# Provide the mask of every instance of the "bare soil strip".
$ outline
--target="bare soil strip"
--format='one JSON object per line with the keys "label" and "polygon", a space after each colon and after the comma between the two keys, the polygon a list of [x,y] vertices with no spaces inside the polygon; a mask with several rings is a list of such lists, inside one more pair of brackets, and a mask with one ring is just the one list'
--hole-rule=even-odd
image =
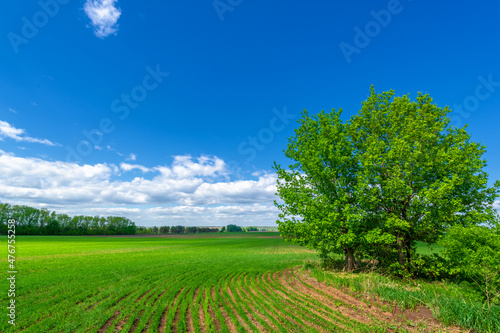
{"label": "bare soil strip", "polygon": [[[216,328],[216,331],[219,332],[221,331],[221,326],[217,317],[214,310],[211,305],[209,301],[208,304],[208,310],[211,317],[213,321]],[[215,293],[213,287],[211,289],[211,295],[210,295],[214,300]],[[206,298],[206,295],[205,296]]]}
{"label": "bare soil strip", "polygon": [[[177,333],[178,331],[178,324],[181,317],[181,310],[182,312],[181,304],[181,300],[179,300],[179,304],[177,306],[176,313],[174,317],[174,319],[172,323],[172,332]],[[177,296],[174,300],[173,304],[175,304],[177,300]],[[189,290],[185,293],[188,294],[189,294]],[[178,295],[179,297],[179,294]]]}
{"label": "bare soil strip", "polygon": [[[421,321],[428,328],[424,331],[434,331],[457,332],[464,331],[457,327],[446,327],[433,318],[430,310],[423,308],[416,312],[409,310],[401,310],[394,306],[395,314],[384,311],[376,306],[370,306],[363,302],[348,294],[330,286],[325,283],[321,283],[316,280],[304,272],[299,273],[297,267],[293,271],[289,270],[289,279],[299,281],[299,288],[304,288],[307,290],[313,290],[313,293],[321,292],[326,297],[341,300],[347,304],[358,308],[359,312],[363,312],[367,314],[377,322],[384,323],[388,326],[397,327],[402,330],[409,332],[419,332],[423,330],[414,324]],[[352,318],[357,318],[350,311],[346,311],[344,314]],[[347,308],[341,305],[338,309],[343,311]],[[407,325],[409,320],[413,321],[413,324]]]}
{"label": "bare soil strip", "polygon": [[185,289],[183,288],[180,290],[179,290],[174,298],[174,300],[169,304],[167,306],[163,312],[161,318],[160,323],[158,328],[158,332],[163,333],[164,333],[166,329],[167,317],[168,312],[170,308],[176,304],[177,299],[182,291]]}
{"label": "bare soil strip", "polygon": [[137,303],[141,301],[145,296],[151,292],[153,291],[151,290],[149,290],[147,291],[134,301],[134,303]]}
{"label": "bare soil strip", "polygon": [[[155,309],[155,305],[160,298],[169,290],[167,289],[160,294],[156,297],[151,306],[152,309]],[[152,318],[150,318],[146,326],[142,331],[141,333],[144,333],[148,331],[151,326]]]}
{"label": "bare soil strip", "polygon": [[115,311],[115,312],[112,317],[109,318],[105,323],[98,331],[99,333],[103,333],[107,331],[109,327],[111,327],[112,324],[115,319],[117,318],[120,313],[119,311]]}
{"label": "bare soil strip", "polygon": [[[258,311],[250,304],[248,304],[248,308],[252,309],[252,313],[249,312],[245,306],[241,306],[244,311],[246,316],[248,317],[252,324],[253,325],[257,328],[259,332],[264,332],[268,331],[254,316],[254,314],[258,314]],[[235,305],[236,304],[241,304],[240,302],[236,301],[235,297],[230,286],[230,285],[234,285],[234,280],[235,276],[234,275],[227,287],[227,292],[231,298]],[[238,297],[243,300],[239,291],[237,287],[233,287],[238,292],[236,293],[240,296]],[[276,328],[272,322],[270,326],[274,329],[276,329]]]}
{"label": "bare soil strip", "polygon": [[[346,303],[341,304],[332,302],[332,299],[327,297],[323,294],[315,289],[311,288],[304,284],[300,281],[294,278],[286,281],[286,270],[282,273],[278,275],[280,275],[279,279],[288,285],[289,287],[297,292],[316,299],[322,303],[335,310],[339,312],[343,315],[359,322],[367,324],[371,324],[371,321],[369,317],[361,315],[359,311],[350,307],[346,306]],[[338,300],[344,300],[341,298],[334,298]]]}
{"label": "bare soil strip", "polygon": [[292,278],[306,288],[310,290],[314,293],[322,294],[330,298],[336,299],[359,308],[363,312],[367,313],[383,321],[387,322],[387,321],[396,323],[398,321],[394,317],[392,313],[382,311],[382,310],[375,307],[369,306],[365,303],[339,290],[329,286],[325,283],[321,283],[309,276],[304,274],[298,274],[296,268]]}
{"label": "bare soil strip", "polygon": [[195,332],[193,319],[192,315],[191,308],[193,304],[196,300],[198,289],[199,288],[197,288],[194,294],[192,303],[188,304],[188,306],[186,314],[186,320],[187,332]]}
{"label": "bare soil strip", "polygon": [[131,317],[127,316],[126,318],[117,323],[114,330],[120,332],[124,329],[123,328],[129,319]]}
{"label": "bare soil strip", "polygon": [[247,284],[247,279],[248,275],[244,277],[244,282],[248,287],[250,292],[258,298],[264,299],[268,299],[267,304],[269,308],[274,310],[274,312],[278,314],[277,320],[280,322],[284,319],[289,322],[294,324],[296,326],[300,327],[304,332],[306,331],[303,325],[304,324],[311,326],[317,326],[312,323],[304,320],[303,324],[299,323],[295,319],[291,317],[286,314],[287,312],[294,313],[295,311],[294,307],[288,303],[284,301],[282,305],[287,305],[288,307],[285,311],[281,311],[276,308],[273,304],[272,300],[270,300],[268,295],[267,295],[261,290],[257,288],[257,292],[248,282]]}
{"label": "bare soil strip", "polygon": [[[203,333],[207,331],[207,327],[206,323],[204,310],[202,305],[204,301],[205,297],[205,293],[204,290],[200,301],[198,304],[198,314],[200,327],[200,331],[201,329]],[[197,292],[198,294],[198,289]]]}
{"label": "bare soil strip", "polygon": [[[377,300],[374,302],[370,299],[373,303],[390,305],[393,307],[393,313],[386,312],[376,306],[369,306],[365,303],[358,300],[351,295],[334,288],[324,283],[320,283],[306,273],[298,273],[297,268],[294,271],[297,279],[302,279],[308,283],[312,283],[315,287],[319,288],[329,294],[335,291],[342,294],[346,300],[354,299],[355,302],[359,302],[362,304],[363,310],[375,315],[377,319],[383,322],[395,325],[409,332],[421,332],[416,328],[418,323],[424,323],[427,328],[425,331],[454,332],[470,332],[457,326],[453,326],[447,327],[432,316],[432,311],[424,307],[418,307],[416,311],[408,309],[402,310],[395,305],[385,301]],[[412,325],[406,324],[411,321]]]}
{"label": "bare soil strip", "polygon": [[[346,328],[343,324],[338,322],[338,320],[335,320],[336,318],[329,317],[327,313],[323,309],[319,308],[306,300],[303,296],[295,292],[291,287],[284,279],[282,281],[280,278],[281,285],[288,290],[289,294],[294,296],[303,301],[303,303],[298,305],[312,313],[318,317],[322,318],[323,320],[341,328],[346,330]],[[268,286],[272,292],[277,294],[286,300],[290,300],[291,303],[290,297],[280,290],[276,289],[270,284],[271,278],[271,273],[267,272],[266,274],[263,274],[261,279],[263,283],[263,286]],[[311,318],[308,314],[308,318],[314,320],[314,318]],[[320,329],[321,331],[325,329]]]}
{"label": "bare soil strip", "polygon": [[[251,330],[250,326],[243,320],[236,310],[232,305],[231,301],[225,299],[224,294],[222,288],[218,291],[221,298],[221,302],[222,300],[230,310],[231,312],[236,318],[239,324],[244,328],[246,332],[250,332]],[[231,319],[229,315],[223,307],[221,307],[221,311],[227,324],[229,328],[231,331],[231,327],[228,323],[230,319]],[[237,332],[236,325],[233,324],[235,331],[236,332]]]}
{"label": "bare soil strip", "polygon": [[[265,315],[255,308],[251,303],[247,301],[248,306],[252,309],[253,313],[256,315],[269,326],[275,331],[279,330],[275,325],[269,318],[269,317]],[[251,300],[254,298],[248,292],[245,288],[241,288],[241,292],[239,288],[235,287],[235,289],[241,299],[244,301],[245,298]],[[237,280],[237,284],[240,279],[242,275],[239,275]],[[280,321],[273,316],[274,319],[279,322]],[[243,297],[242,293],[243,293],[247,296]]]}
{"label": "bare soil strip", "polygon": [[131,328],[130,328],[129,332],[134,332],[139,324],[139,322],[141,318],[144,313],[144,309],[139,312],[134,321]]}

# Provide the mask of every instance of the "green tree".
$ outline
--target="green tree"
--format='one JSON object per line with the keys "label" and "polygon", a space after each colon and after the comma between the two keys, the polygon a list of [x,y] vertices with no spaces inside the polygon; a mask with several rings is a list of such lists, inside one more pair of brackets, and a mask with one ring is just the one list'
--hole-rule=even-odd
{"label": "green tree", "polygon": [[161,226],[159,230],[160,233],[165,234],[169,233],[170,231],[170,227],[168,226]]}
{"label": "green tree", "polygon": [[409,268],[416,241],[435,242],[449,226],[476,224],[492,218],[494,211],[492,206],[500,186],[498,181],[492,188],[487,188],[487,175],[483,170],[486,164],[482,157],[486,147],[471,141],[465,127],[460,129],[449,127],[448,108],[438,108],[428,95],[419,94],[416,101],[410,101],[409,96],[395,97],[393,91],[376,94],[372,86],[371,93],[358,114],[345,123],[340,118],[342,110],[311,116],[304,110],[294,136],[290,138],[285,155],[296,162],[286,170],[275,164],[278,176],[277,193],[283,201],[275,203],[280,210],[279,229],[285,239],[317,249],[324,258],[336,253],[344,253],[347,271],[356,268],[355,256],[364,255],[390,265],[402,274]]}
{"label": "green tree", "polygon": [[443,254],[450,263],[451,268],[450,273],[457,276],[462,280],[470,282],[484,297],[489,308],[493,304],[500,304],[500,227],[493,228],[488,226],[473,226],[465,227],[458,225],[449,230],[447,234],[439,243],[444,247]]}
{"label": "green tree", "polygon": [[289,166],[289,171],[276,164],[274,166],[278,176],[277,193],[283,202],[274,202],[281,211],[278,222],[280,233],[286,240],[319,250],[321,256],[325,261],[331,254],[344,253],[346,269],[351,270],[355,268],[355,252],[361,243],[360,237],[362,225],[360,212],[357,202],[356,178],[359,173],[359,166],[354,151],[354,147],[348,132],[349,127],[340,120],[342,110],[329,113],[322,112],[315,116],[310,116],[305,110],[302,114],[302,118],[298,120],[299,126],[295,131],[295,136],[291,137],[285,155],[296,162]]}
{"label": "green tree", "polygon": [[226,227],[227,232],[242,232],[242,228],[236,225],[232,224],[231,224]]}

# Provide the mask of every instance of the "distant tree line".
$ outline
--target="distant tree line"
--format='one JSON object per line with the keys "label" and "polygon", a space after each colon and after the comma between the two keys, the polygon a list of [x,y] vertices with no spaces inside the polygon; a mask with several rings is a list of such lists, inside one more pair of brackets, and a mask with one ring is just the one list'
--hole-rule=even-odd
{"label": "distant tree line", "polygon": [[155,226],[151,227],[137,227],[137,234],[181,234],[202,233],[214,233],[219,232],[219,227],[200,227],[188,226],[188,227],[177,225],[179,226],[163,226],[159,227]]}
{"label": "distant tree line", "polygon": [[106,235],[129,234],[135,234],[137,229],[134,222],[124,217],[112,216],[105,217],[97,216],[70,216],[66,214],[58,214],[45,208],[39,209],[23,205],[11,205],[7,203],[0,203],[0,234],[7,234],[7,221],[13,218],[16,222],[16,234],[21,235]]}
{"label": "distant tree line", "polygon": [[16,234],[21,235],[120,235],[143,234],[183,234],[206,233],[229,232],[264,231],[266,230],[255,227],[242,227],[232,224],[221,228],[217,227],[173,226],[154,226],[150,227],[136,226],[134,222],[124,217],[114,216],[103,217],[99,216],[87,216],[81,215],[72,217],[66,214],[58,214],[45,208],[38,209],[24,205],[13,205],[6,203],[0,203],[0,234],[7,234],[7,221],[13,218],[16,222]]}
{"label": "distant tree line", "polygon": [[266,229],[268,228],[267,227],[265,228],[249,227],[242,227],[232,224],[225,226],[220,229],[220,232],[242,232],[261,231],[270,231]]}

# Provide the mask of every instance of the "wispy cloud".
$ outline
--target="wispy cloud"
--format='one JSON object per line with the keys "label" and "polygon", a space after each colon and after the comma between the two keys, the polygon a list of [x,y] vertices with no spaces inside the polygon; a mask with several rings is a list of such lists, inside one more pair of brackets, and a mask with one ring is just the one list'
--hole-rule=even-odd
{"label": "wispy cloud", "polygon": [[23,141],[26,142],[39,143],[51,146],[58,146],[59,144],[50,141],[46,139],[33,138],[27,135],[25,129],[19,129],[15,127],[7,122],[0,120],[0,140],[3,140],[3,138],[9,138],[19,142]]}
{"label": "wispy cloud", "polygon": [[145,173],[148,172],[152,171],[152,170],[148,168],[141,165],[135,164],[121,163],[120,166],[121,169],[125,171],[130,171],[134,169],[136,169],[140,170]]}
{"label": "wispy cloud", "polygon": [[116,7],[117,0],[87,0],[84,6],[84,10],[87,15],[91,21],[92,27],[93,25],[95,35],[100,38],[104,38],[112,34],[116,34],[118,27],[117,22],[121,14],[121,10]]}
{"label": "wispy cloud", "polygon": [[126,158],[126,160],[131,161],[135,161],[136,159],[136,155],[132,153],[129,155],[130,156]]}
{"label": "wispy cloud", "polygon": [[8,110],[14,113],[17,113],[17,111],[11,108],[8,108]]}
{"label": "wispy cloud", "polygon": [[111,151],[116,153],[116,154],[120,156],[125,156],[123,155],[125,154],[121,153],[109,145],[106,146],[106,151]]}

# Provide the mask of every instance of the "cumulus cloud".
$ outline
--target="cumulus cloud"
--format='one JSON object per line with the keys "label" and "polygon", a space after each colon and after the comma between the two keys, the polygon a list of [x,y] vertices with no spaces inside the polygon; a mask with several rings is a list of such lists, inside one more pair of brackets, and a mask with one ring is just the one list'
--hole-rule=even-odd
{"label": "cumulus cloud", "polygon": [[100,38],[104,38],[112,34],[116,34],[118,27],[117,22],[121,14],[121,10],[116,7],[117,0],[87,0],[84,6],[84,10],[87,15],[91,21],[92,27],[93,25],[95,35]]}
{"label": "cumulus cloud", "polygon": [[7,138],[12,139],[19,142],[24,141],[24,142],[39,143],[51,146],[55,146],[60,145],[50,141],[46,139],[40,139],[31,137],[27,135],[25,130],[17,128],[5,121],[0,121],[0,140]]}
{"label": "cumulus cloud", "polygon": [[[123,215],[137,221],[139,225],[171,225],[175,224],[192,225],[224,225],[230,223],[238,223],[242,225],[274,225],[278,213],[273,206],[276,179],[274,175],[264,173],[254,180],[225,181],[226,165],[223,160],[215,156],[202,156],[196,159],[189,156],[175,156],[171,165],[148,167],[137,164],[122,163],[118,166],[111,164],[80,165],[75,163],[58,161],[49,161],[38,158],[20,157],[0,151],[0,201],[47,207],[70,214],[107,215]],[[124,180],[125,173],[138,169],[144,173],[141,177]]]}

